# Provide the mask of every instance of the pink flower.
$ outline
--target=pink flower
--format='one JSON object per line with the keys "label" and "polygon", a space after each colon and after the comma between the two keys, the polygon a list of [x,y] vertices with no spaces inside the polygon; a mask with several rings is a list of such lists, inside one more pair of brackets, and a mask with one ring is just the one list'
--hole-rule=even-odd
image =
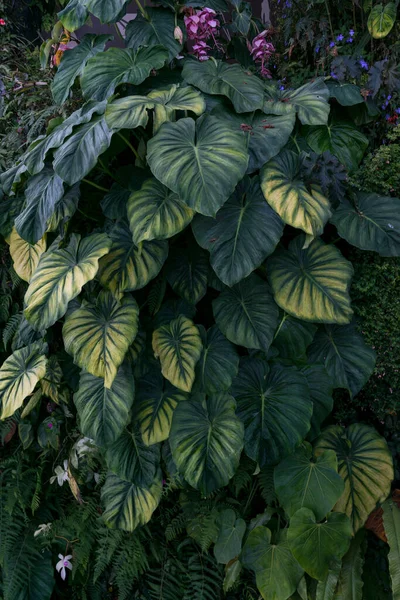
{"label": "pink flower", "polygon": [[214,37],[220,25],[219,21],[215,18],[216,12],[209,8],[204,8],[204,9],[191,16],[184,17],[184,22],[187,30],[188,38],[196,41],[209,39],[210,37]]}
{"label": "pink flower", "polygon": [[269,42],[265,39],[269,34],[269,30],[265,30],[256,36],[253,40],[251,45],[250,52],[255,62],[261,62],[260,70],[263,77],[271,78],[271,74],[269,70],[266,65],[271,56],[275,51],[273,44]]}
{"label": "pink flower", "polygon": [[176,26],[174,30],[174,39],[178,41],[181,45],[183,42],[183,33],[180,27],[178,26]]}
{"label": "pink flower", "polygon": [[6,21],[4,19],[0,19],[0,26],[4,26],[6,25]]}
{"label": "pink flower", "polygon": [[209,59],[209,57],[207,54],[207,50],[211,49],[209,45],[207,45],[205,41],[199,41],[195,46],[194,44],[193,49],[196,56],[200,61],[204,61]]}

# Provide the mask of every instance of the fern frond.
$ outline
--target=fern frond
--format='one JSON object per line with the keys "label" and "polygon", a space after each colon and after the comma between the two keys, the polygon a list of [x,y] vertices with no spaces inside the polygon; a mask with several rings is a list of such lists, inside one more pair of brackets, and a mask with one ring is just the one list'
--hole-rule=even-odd
{"label": "fern frond", "polygon": [[223,571],[221,565],[218,565],[214,558],[209,554],[204,555],[197,551],[189,558],[187,565],[187,569],[185,590],[185,594],[182,600],[220,600],[223,581]]}
{"label": "fern frond", "polygon": [[18,329],[22,319],[22,313],[18,313],[13,315],[8,319],[3,331],[2,338],[3,344],[6,351],[8,345],[11,341],[16,333]]}

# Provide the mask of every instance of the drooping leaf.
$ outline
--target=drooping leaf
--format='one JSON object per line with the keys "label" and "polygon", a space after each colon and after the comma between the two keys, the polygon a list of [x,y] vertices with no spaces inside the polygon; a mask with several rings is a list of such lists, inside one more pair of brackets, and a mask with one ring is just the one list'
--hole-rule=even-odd
{"label": "drooping leaf", "polygon": [[340,105],[345,106],[352,106],[363,103],[364,99],[360,92],[362,92],[358,86],[348,82],[338,81],[328,81],[326,84],[329,90],[330,96],[334,98],[338,101]]}
{"label": "drooping leaf", "polygon": [[63,338],[66,351],[73,357],[75,364],[98,377],[103,377],[105,387],[110,389],[129,347],[135,338],[138,328],[138,317],[139,309],[135,300],[129,295],[124,295],[119,302],[110,292],[103,291],[98,296],[96,304],[87,303],[71,313],[66,319],[63,328]]}
{"label": "drooping leaf", "polygon": [[350,518],[352,529],[355,534],[363,525],[367,518],[378,502],[383,502],[388,496],[393,478],[393,464],[392,457],[385,440],[371,427],[361,424],[354,424],[345,429],[340,426],[331,426],[324,430],[315,445],[315,455],[329,449],[334,450],[338,458],[338,471],[345,483],[345,489],[334,510],[346,513]]}
{"label": "drooping leaf", "polygon": [[256,76],[245,70],[238,64],[228,64],[210,57],[207,61],[200,61],[187,59],[183,67],[182,76],[185,81],[198,88],[203,92],[213,95],[225,95],[230,99],[237,113],[249,112],[263,108],[263,85],[260,79]]}
{"label": "drooping leaf", "polygon": [[267,267],[275,301],[284,311],[295,317],[306,321],[344,324],[349,323],[353,312],[350,306],[350,300],[349,291],[353,270],[352,264],[344,258],[336,247],[326,244],[319,238],[314,239],[308,247],[304,249],[305,237],[303,233],[291,241],[287,250],[283,247],[279,249],[268,259]]}
{"label": "drooping leaf", "polygon": [[151,169],[156,178],[173,191],[191,208],[207,216],[214,216],[235,189],[237,183],[244,175],[247,167],[248,157],[244,138],[240,132],[235,132],[228,126],[222,123],[215,117],[206,115],[199,118],[196,122],[190,118],[181,119],[176,123],[165,123],[158,132],[148,143],[148,152],[147,159]]}
{"label": "drooping leaf", "polygon": [[130,411],[134,400],[135,390],[135,382],[129,366],[125,364],[119,368],[116,376],[110,388],[105,387],[104,378],[95,376],[82,370],[80,378],[78,391],[74,394],[74,402],[78,412],[81,432],[86,436],[94,440],[98,446],[107,447],[118,439],[130,419]]}
{"label": "drooping leaf", "polygon": [[66,7],[62,11],[58,13],[58,16],[65,29],[72,33],[84,25],[89,15],[86,5],[85,0],[70,0]]}
{"label": "drooping leaf", "polygon": [[[394,599],[400,597],[400,510],[397,503],[390,499],[387,499],[383,504],[383,519],[385,531],[389,546],[389,552],[388,556],[390,577],[391,581],[391,587]],[[362,581],[358,588],[362,590]]]}
{"label": "drooping leaf", "polygon": [[356,169],[361,161],[368,144],[368,139],[355,127],[350,123],[343,121],[335,121],[327,125],[306,128],[305,134],[307,143],[314,152],[321,154],[326,151],[330,151],[335,156],[352,172]]}
{"label": "drooping leaf", "polygon": [[268,363],[259,359],[246,358],[242,360],[238,375],[232,385],[231,392],[237,402],[237,414],[243,422],[245,427],[245,453],[261,466],[275,464],[293,452],[295,448],[305,437],[310,427],[310,421],[312,413],[312,404],[306,379],[303,374],[291,367],[285,367],[279,364],[269,367]]}
{"label": "drooping leaf", "polygon": [[124,16],[124,10],[127,5],[129,0],[83,0],[89,11],[103,23],[112,23],[118,20]]}
{"label": "drooping leaf", "polygon": [[200,357],[202,349],[201,340],[198,328],[194,324],[188,317],[180,316],[167,325],[163,325],[153,333],[153,339],[152,343],[155,356],[160,359],[163,376],[167,379],[177,388],[184,391],[190,392],[195,378],[195,367]]}
{"label": "drooping leaf", "polygon": [[47,231],[56,231],[58,227],[66,224],[72,217],[75,213],[77,209],[80,196],[80,186],[78,183],[71,188],[55,203],[52,214],[47,223]]}
{"label": "drooping leaf", "polygon": [[376,356],[374,351],[364,343],[362,336],[355,330],[355,322],[345,326],[323,326],[319,328],[308,350],[308,357],[311,362],[323,364],[332,381],[333,387],[346,388],[353,397],[360,391],[371,375],[374,369]]}
{"label": "drooping leaf", "polygon": [[0,394],[1,420],[5,419],[13,414],[17,409],[21,407],[25,398],[32,393],[38,381],[44,377],[46,369],[46,360],[45,353],[47,350],[46,346],[41,342],[35,342],[27,347],[17,350],[5,360],[0,369]]}
{"label": "drooping leaf", "polygon": [[352,532],[350,521],[345,514],[332,512],[327,515],[327,519],[322,523],[318,523],[312,511],[307,508],[301,508],[291,518],[288,533],[289,546],[295,558],[309,575],[315,579],[322,580],[327,574],[332,563],[341,559],[349,548]]}
{"label": "drooping leaf", "polygon": [[273,346],[278,349],[280,357],[290,359],[294,361],[305,355],[307,347],[310,345],[317,330],[317,327],[311,323],[301,321],[293,317],[286,313],[283,313],[277,332],[274,337]]}
{"label": "drooping leaf", "polygon": [[232,286],[246,277],[262,264],[266,257],[273,252],[283,232],[283,223],[277,214],[268,206],[263,197],[259,183],[258,178],[249,179],[245,178],[237,187],[234,193],[218,212],[215,219],[198,215],[191,224],[197,243],[211,253],[211,265],[221,281],[227,285]]}
{"label": "drooping leaf", "polygon": [[133,242],[131,232],[127,224],[121,221],[114,226],[109,235],[112,241],[110,252],[99,261],[99,275],[100,282],[114,293],[121,293],[127,291],[133,291],[142,288],[158,275],[168,255],[168,242],[161,240],[147,241],[138,246]]}
{"label": "drooping leaf", "polygon": [[196,389],[207,394],[212,394],[229,389],[234,378],[237,375],[239,363],[239,356],[233,344],[227,340],[216,325],[215,325],[206,332],[203,326],[199,326],[203,349],[200,359],[196,366],[196,379],[195,383]]}
{"label": "drooping leaf", "polygon": [[134,129],[138,127],[146,128],[149,119],[148,110],[153,108],[154,104],[145,96],[128,96],[116,100],[108,104],[105,114],[107,124],[112,130],[125,129]]}
{"label": "drooping leaf", "polygon": [[378,39],[382,39],[388,35],[396,22],[397,4],[393,2],[389,2],[388,4],[377,4],[373,6],[368,18],[368,29],[373,38]]}
{"label": "drooping leaf", "polygon": [[111,48],[104,52],[98,54],[89,60],[84,70],[81,80],[81,84],[84,97],[88,99],[103,100],[112,96],[117,86],[123,83],[129,83],[137,86],[145,80],[153,69],[160,69],[164,64],[168,56],[167,50],[163,46],[157,45],[151,47],[141,48],[136,52],[131,49]]}
{"label": "drooping leaf", "polygon": [[206,108],[206,104],[202,95],[195,89],[189,86],[181,87],[175,84],[173,84],[167,88],[151,90],[147,97],[154,101],[153,133],[156,133],[164,122],[175,121],[176,111],[190,111],[194,113],[198,116],[202,114]]}
{"label": "drooping leaf", "polygon": [[10,240],[10,254],[13,261],[14,269],[18,276],[25,281],[29,282],[37,267],[40,256],[46,251],[46,238],[45,236],[33,245],[21,238],[14,227],[11,233]]}
{"label": "drooping leaf", "polygon": [[274,479],[275,489],[280,503],[291,518],[297,510],[304,507],[312,510],[317,521],[321,521],[334,506],[344,490],[344,483],[337,471],[337,458],[334,451],[325,451],[314,460],[312,456],[311,446],[304,446],[297,449],[295,454],[286,458],[278,464],[274,472]]}
{"label": "drooping leaf", "polygon": [[241,560],[245,567],[255,572],[257,587],[264,600],[286,600],[294,594],[303,575],[303,570],[293,556],[289,548],[285,531],[281,531],[278,542],[271,543],[271,532],[267,527],[259,526],[252,530],[248,536],[241,556]]}
{"label": "drooping leaf", "polygon": [[69,302],[79,295],[84,284],[93,279],[98,271],[98,260],[109,251],[112,242],[107,235],[99,233],[81,239],[79,234],[72,234],[68,246],[59,248],[59,239],[57,239],[41,257],[31,280],[25,296],[25,307],[24,315],[32,327],[37,331],[46,329],[52,325],[66,313]]}
{"label": "drooping leaf", "polygon": [[70,89],[73,85],[76,78],[81,75],[88,60],[104,49],[106,42],[113,38],[109,35],[104,35],[86,34],[75,48],[71,49],[64,53],[51,86],[53,97],[56,104],[62,104],[67,100]]}
{"label": "drooping leaf", "polygon": [[303,125],[323,125],[327,123],[330,108],[329,105],[329,91],[322,78],[318,78],[313,81],[307,83],[295,90],[280,90],[274,85],[267,85],[265,91],[265,98],[263,106],[263,111],[267,114],[282,115],[292,113],[297,113],[300,120]]}
{"label": "drooping leaf", "polygon": [[195,305],[205,296],[207,289],[208,275],[209,265],[206,253],[197,247],[190,247],[188,248],[173,248],[168,259],[166,270],[167,279],[175,293],[187,301]]}
{"label": "drooping leaf", "polygon": [[240,33],[245,36],[248,34],[250,28],[252,17],[252,13],[251,4],[247,2],[234,2],[235,10],[232,17],[232,22],[236,30]]}
{"label": "drooping leaf", "polygon": [[151,47],[158,44],[165,47],[168,51],[168,57],[170,61],[175,58],[182,48],[182,46],[174,37],[174,30],[176,25],[174,12],[161,8],[146,8],[146,14],[145,16],[140,13],[127,25],[125,42],[127,47],[136,50],[144,46]]}
{"label": "drooping leaf", "polygon": [[313,412],[311,420],[311,426],[309,434],[309,439],[313,440],[320,432],[320,427],[324,421],[332,411],[333,407],[333,396],[332,398],[333,389],[332,382],[324,366],[320,364],[312,364],[301,368],[301,372],[305,375],[309,387],[311,399],[313,403]]}
{"label": "drooping leaf", "polygon": [[360,192],[354,197],[352,202],[347,199],[343,199],[330,221],[337,227],[339,235],[351,244],[361,249],[378,252],[382,256],[400,256],[400,200],[396,198],[380,196],[376,194]]}
{"label": "drooping leaf", "polygon": [[168,239],[183,230],[190,222],[194,215],[194,211],[181,201],[177,194],[173,192],[164,186],[156,179],[152,178],[145,181],[140,189],[132,193],[129,197],[127,205],[129,223],[134,243],[138,245],[140,242],[156,239]]}
{"label": "drooping leaf", "polygon": [[351,542],[349,550],[343,558],[342,565],[338,582],[338,586],[334,600],[363,600],[363,584],[362,575],[365,549],[363,544],[365,531],[361,529]]}
{"label": "drooping leaf", "polygon": [[46,370],[44,378],[41,380],[40,384],[44,395],[46,396],[58,404],[62,399],[62,393],[60,393],[60,386],[63,379],[63,375],[62,370],[58,362],[56,357],[53,355],[49,357],[46,366]]}
{"label": "drooping leaf", "polygon": [[213,311],[216,322],[220,329],[227,339],[233,343],[251,349],[259,349],[267,352],[272,341],[278,322],[279,311],[271,295],[268,285],[256,275],[252,274],[247,278],[234,286],[233,288],[224,290],[213,303]]}
{"label": "drooping leaf", "polygon": [[225,392],[207,397],[202,394],[195,395],[192,399],[179,404],[174,413],[170,436],[170,443],[174,461],[179,471],[189,483],[204,495],[208,495],[217,489],[227,484],[237,469],[243,445],[243,425],[235,414],[235,400]]}
{"label": "drooping leaf", "polygon": [[244,520],[240,518],[236,518],[235,512],[231,509],[225,509],[220,514],[220,528],[218,538],[214,548],[214,554],[218,562],[219,563],[226,564],[235,558],[240,554],[242,544],[242,540],[246,530],[246,524]]}
{"label": "drooping leaf", "polygon": [[106,481],[101,491],[101,498],[105,509],[102,516],[104,520],[109,527],[116,528],[131,532],[138,526],[146,524],[151,518],[161,499],[162,489],[162,474],[160,468],[150,486],[139,485],[121,478],[111,473],[107,477]]}
{"label": "drooping leaf", "polygon": [[121,478],[130,481],[136,485],[141,486],[151,486],[159,467],[160,457],[160,450],[159,445],[148,446],[144,444],[140,432],[137,428],[127,428],[117,440],[107,448],[106,459],[108,469]]}

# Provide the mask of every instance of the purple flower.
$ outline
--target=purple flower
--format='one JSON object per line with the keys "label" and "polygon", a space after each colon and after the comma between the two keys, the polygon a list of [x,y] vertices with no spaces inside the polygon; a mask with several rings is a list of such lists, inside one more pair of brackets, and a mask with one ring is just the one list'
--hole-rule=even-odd
{"label": "purple flower", "polygon": [[261,63],[260,67],[261,75],[268,78],[271,78],[271,74],[266,64],[272,55],[275,51],[273,44],[267,41],[266,38],[269,34],[269,30],[264,30],[253,39],[251,45],[251,50],[250,54],[252,55],[254,61]]}
{"label": "purple flower", "polygon": [[354,37],[355,33],[353,29],[352,28],[349,32],[349,35],[352,37]]}
{"label": "purple flower", "polygon": [[353,38],[348,38],[346,41],[346,43],[352,43],[353,42]]}
{"label": "purple flower", "polygon": [[395,111],[397,114],[400,114],[400,108],[396,108]]}
{"label": "purple flower", "polygon": [[315,52],[318,53],[319,53],[320,49],[320,46],[318,46],[315,48]]}
{"label": "purple flower", "polygon": [[336,39],[338,41],[342,41],[344,38],[343,34],[339,34]]}
{"label": "purple flower", "polygon": [[336,45],[334,41],[331,41],[329,45],[330,48],[336,47],[334,46]]}
{"label": "purple flower", "polygon": [[387,122],[390,118],[390,114],[387,113],[385,116],[385,120],[386,118]]}
{"label": "purple flower", "polygon": [[387,97],[387,101],[390,101],[392,99],[392,95],[389,94]]}
{"label": "purple flower", "polygon": [[279,88],[282,92],[285,88],[282,84]]}
{"label": "purple flower", "polygon": [[333,79],[337,79],[339,77],[333,72],[331,72],[330,75]]}
{"label": "purple flower", "polygon": [[51,429],[53,428],[53,425],[50,421],[48,424],[48,428]]}
{"label": "purple flower", "polygon": [[368,63],[363,59],[362,58],[359,62],[360,66],[364,69],[368,70],[369,66],[368,68]]}

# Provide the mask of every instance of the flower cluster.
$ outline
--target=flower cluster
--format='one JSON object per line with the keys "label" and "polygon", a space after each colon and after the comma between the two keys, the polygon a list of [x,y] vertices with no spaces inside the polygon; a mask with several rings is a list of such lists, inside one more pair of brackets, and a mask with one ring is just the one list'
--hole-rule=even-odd
{"label": "flower cluster", "polygon": [[266,65],[268,62],[271,56],[275,51],[273,44],[267,41],[266,38],[269,34],[269,30],[265,30],[259,34],[253,39],[250,52],[255,62],[261,63],[261,67],[260,70],[263,77],[271,78],[272,76],[269,70]]}
{"label": "flower cluster", "polygon": [[204,9],[184,18],[185,25],[187,30],[188,39],[196,42],[193,47],[194,52],[197,58],[201,61],[208,60],[208,51],[212,48],[206,43],[211,37],[218,48],[218,45],[215,37],[218,33],[218,30],[220,26],[219,20],[215,18],[217,13],[212,9],[208,8],[204,8]]}

